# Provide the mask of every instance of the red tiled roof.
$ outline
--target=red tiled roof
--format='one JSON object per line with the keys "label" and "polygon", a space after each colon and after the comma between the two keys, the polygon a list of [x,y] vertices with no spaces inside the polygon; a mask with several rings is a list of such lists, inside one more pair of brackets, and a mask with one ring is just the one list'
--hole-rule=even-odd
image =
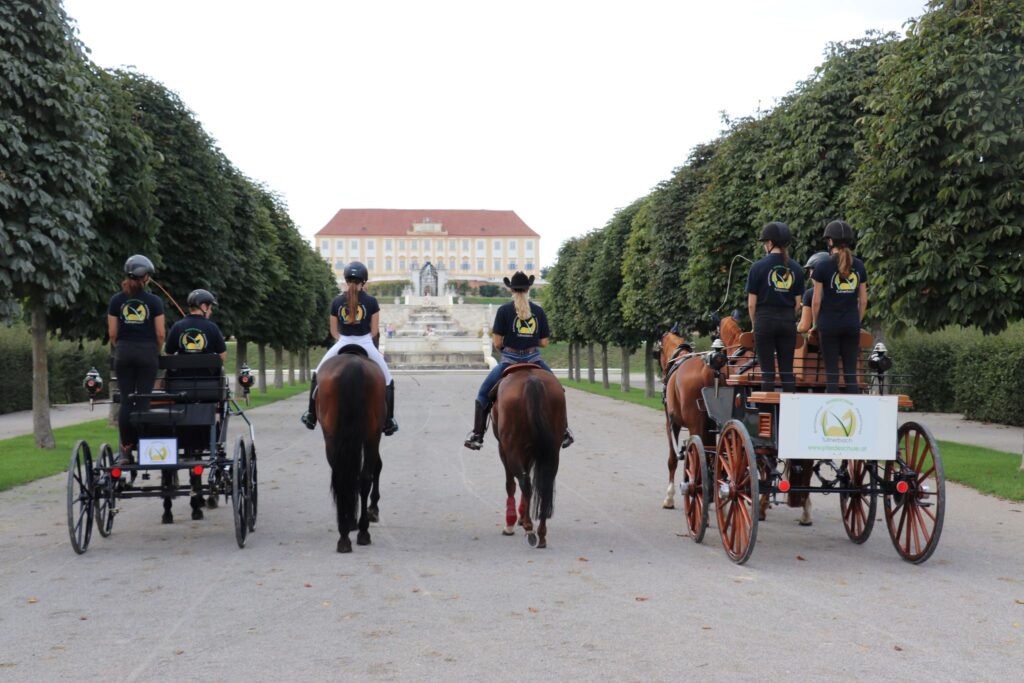
{"label": "red tiled roof", "polygon": [[452,236],[515,236],[540,237],[513,211],[485,210],[417,210],[395,209],[341,209],[316,235],[316,237],[338,235],[386,235],[403,236],[411,231],[414,223],[440,223],[443,231]]}

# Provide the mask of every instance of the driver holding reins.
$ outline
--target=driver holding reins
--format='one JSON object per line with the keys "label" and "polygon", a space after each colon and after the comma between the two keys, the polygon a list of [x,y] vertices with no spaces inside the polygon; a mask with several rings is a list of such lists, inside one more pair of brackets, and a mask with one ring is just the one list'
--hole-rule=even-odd
{"label": "driver holding reins", "polygon": [[[540,355],[540,349],[549,343],[550,331],[546,314],[541,306],[528,300],[528,291],[535,279],[534,275],[527,276],[523,271],[516,271],[511,279],[504,277],[504,284],[512,290],[512,301],[499,307],[492,328],[493,347],[501,353],[502,359],[490,372],[479,389],[475,403],[474,428],[463,443],[466,448],[478,451],[482,446],[489,413],[491,408],[490,391],[501,378],[503,370],[513,364],[532,363],[553,372]],[[561,447],[565,449],[575,441],[567,426]]]}
{"label": "driver holding reins", "polygon": [[[398,431],[398,425],[394,417],[394,381],[386,362],[379,349],[379,316],[380,308],[376,298],[365,292],[364,287],[368,279],[368,268],[357,260],[347,265],[344,271],[347,290],[332,301],[330,312],[330,333],[337,341],[323,357],[317,367],[317,372],[326,360],[338,354],[343,347],[349,345],[358,345],[366,351],[368,357],[379,366],[384,376],[386,385],[386,405],[387,415],[383,433],[389,436]],[[315,403],[315,391],[317,384],[315,371],[311,379],[308,410],[301,417],[302,423],[309,429],[314,429],[317,423]]]}

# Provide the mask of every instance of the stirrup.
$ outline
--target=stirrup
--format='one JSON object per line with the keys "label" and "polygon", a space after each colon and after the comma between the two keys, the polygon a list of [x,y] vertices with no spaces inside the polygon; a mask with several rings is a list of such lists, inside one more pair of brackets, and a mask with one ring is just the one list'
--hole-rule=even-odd
{"label": "stirrup", "polygon": [[482,447],[484,435],[471,431],[464,442],[465,447],[472,450],[480,450]]}
{"label": "stirrup", "polygon": [[390,436],[399,431],[399,427],[397,421],[393,418],[387,418],[383,431],[384,436]]}
{"label": "stirrup", "polygon": [[315,414],[309,411],[305,411],[300,418],[300,422],[310,430],[314,430],[317,423]]}
{"label": "stirrup", "polygon": [[567,426],[561,445],[561,448],[566,449],[574,443],[574,438],[571,432]]}

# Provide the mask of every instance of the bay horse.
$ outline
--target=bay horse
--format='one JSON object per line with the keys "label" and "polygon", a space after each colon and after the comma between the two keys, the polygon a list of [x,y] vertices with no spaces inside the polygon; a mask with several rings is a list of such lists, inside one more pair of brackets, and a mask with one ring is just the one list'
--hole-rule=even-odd
{"label": "bay horse", "polygon": [[[381,463],[379,446],[386,417],[385,383],[383,374],[377,364],[368,358],[360,346],[351,345],[342,348],[338,355],[324,362],[317,373],[316,414],[324,436],[327,460],[331,468],[331,489],[336,507],[339,536],[336,552],[347,553],[353,550],[348,534],[357,527],[357,545],[370,545],[369,523],[377,520]],[[358,498],[360,505],[357,525],[356,506]]]}
{"label": "bay horse", "polygon": [[[692,435],[696,435],[709,442],[707,431],[707,415],[698,406],[702,388],[714,386],[714,371],[706,365],[703,356],[694,355],[681,361],[665,384],[666,431],[669,449],[668,464],[669,480],[662,508],[674,510],[675,476],[678,460],[677,448],[680,431],[684,428]],[[685,338],[670,331],[661,336],[659,359],[663,379],[674,359],[684,357],[687,352],[686,347],[692,348]],[[718,333],[730,354],[738,348],[738,340],[741,333],[738,323],[729,316],[720,322]],[[723,377],[728,373],[728,367],[721,372]]]}
{"label": "bay horse", "polygon": [[[538,548],[546,548],[546,522],[553,514],[554,486],[558,468],[561,442],[567,426],[567,415],[564,389],[553,374],[533,364],[517,364],[506,369],[498,387],[496,400],[492,410],[493,428],[506,476],[506,524],[502,534],[512,536],[517,520],[527,534],[528,542]],[[521,490],[521,499],[517,510],[515,498],[517,480]],[[540,522],[535,535],[532,516]]]}

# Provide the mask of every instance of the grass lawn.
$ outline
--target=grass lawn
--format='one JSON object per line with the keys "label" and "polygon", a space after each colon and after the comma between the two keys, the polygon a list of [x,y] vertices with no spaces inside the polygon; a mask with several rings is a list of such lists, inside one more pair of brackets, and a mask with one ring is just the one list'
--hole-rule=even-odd
{"label": "grass lawn", "polygon": [[463,296],[463,302],[466,304],[490,304],[501,305],[510,302],[511,300],[510,296],[493,297],[471,296]]}
{"label": "grass lawn", "polygon": [[[55,429],[56,449],[41,449],[36,447],[33,435],[25,435],[0,441],[0,491],[41,478],[66,471],[72,449],[77,441],[83,439],[88,442],[94,459],[98,458],[101,444],[106,443],[116,446],[118,439],[116,428],[108,426],[106,419],[99,419]],[[255,407],[307,392],[309,385],[297,384],[293,386],[286,385],[280,389],[268,388],[266,395],[254,390],[250,395],[251,407]]]}
{"label": "grass lawn", "polygon": [[[1024,501],[1024,473],[1019,470],[1021,455],[953,442],[940,441],[939,446],[946,478],[966,485],[983,493],[1014,501]],[[616,385],[607,390],[599,383],[579,382],[562,379],[562,384],[569,387],[612,398],[642,405],[661,411],[662,407],[660,395],[650,399],[644,397],[643,390],[631,389],[630,393],[622,393]]]}

